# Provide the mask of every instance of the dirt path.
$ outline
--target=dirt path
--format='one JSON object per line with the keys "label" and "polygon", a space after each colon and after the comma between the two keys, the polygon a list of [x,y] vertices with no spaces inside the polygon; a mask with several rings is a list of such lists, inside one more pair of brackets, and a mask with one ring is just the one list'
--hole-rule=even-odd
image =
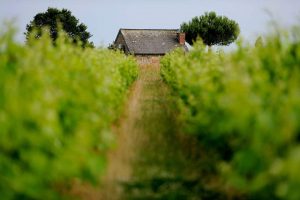
{"label": "dirt path", "polygon": [[117,141],[116,149],[108,154],[108,163],[107,172],[103,180],[103,186],[101,194],[102,199],[112,200],[115,199],[123,199],[124,195],[123,191],[124,187],[124,184],[132,181],[136,175],[136,171],[135,166],[140,158],[140,153],[144,150],[145,145],[149,147],[148,144],[151,134],[157,134],[165,131],[172,127],[172,121],[168,116],[168,110],[164,107],[167,105],[166,100],[169,96],[169,91],[160,78],[159,64],[149,66],[145,65],[140,67],[140,71],[138,80],[134,84],[131,89],[130,95],[124,115],[115,129]]}
{"label": "dirt path", "polygon": [[150,65],[141,65],[138,79],[133,85],[122,117],[114,128],[116,139],[116,147],[109,152],[107,160],[108,166],[105,174],[102,179],[102,183],[99,188],[81,187],[76,189],[77,196],[85,200],[89,200],[158,199],[222,199],[215,195],[215,193],[206,187],[207,180],[201,178],[200,170],[206,174],[208,165],[204,165],[199,158],[202,156],[194,137],[178,133],[174,103],[174,97],[170,94],[170,90],[163,82],[160,76],[160,68],[159,64]]}

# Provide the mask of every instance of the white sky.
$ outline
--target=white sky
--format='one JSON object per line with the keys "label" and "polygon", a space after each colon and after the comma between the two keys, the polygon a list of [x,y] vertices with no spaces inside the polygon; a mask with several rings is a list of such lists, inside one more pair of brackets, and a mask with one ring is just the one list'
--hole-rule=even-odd
{"label": "white sky", "polygon": [[268,23],[271,21],[270,12],[276,21],[284,27],[290,26],[300,22],[300,0],[97,0],[87,0],[83,1],[77,0],[0,0],[0,23],[6,20],[16,18],[15,24],[19,29],[19,33],[17,36],[18,41],[24,41],[23,33],[27,23],[29,23],[37,13],[46,11],[48,7],[65,8],[71,10],[74,16],[78,18],[80,21],[88,26],[88,31],[94,36],[90,39],[96,46],[103,45],[107,45],[113,42],[118,32],[119,28],[179,28],[181,23],[188,21],[193,17],[201,15],[208,11],[216,11],[218,15],[224,15],[238,22],[241,30],[241,34],[246,40],[253,41],[259,35],[265,33],[269,30]]}

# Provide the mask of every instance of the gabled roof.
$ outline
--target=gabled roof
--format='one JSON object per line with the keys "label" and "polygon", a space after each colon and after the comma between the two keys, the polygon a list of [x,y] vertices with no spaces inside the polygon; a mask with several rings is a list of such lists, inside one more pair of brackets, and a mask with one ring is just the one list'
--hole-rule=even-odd
{"label": "gabled roof", "polygon": [[129,53],[137,55],[162,55],[178,47],[182,47],[186,52],[188,48],[184,45],[179,45],[178,38],[177,34],[179,30],[175,29],[120,29],[117,38],[121,33],[125,40]]}

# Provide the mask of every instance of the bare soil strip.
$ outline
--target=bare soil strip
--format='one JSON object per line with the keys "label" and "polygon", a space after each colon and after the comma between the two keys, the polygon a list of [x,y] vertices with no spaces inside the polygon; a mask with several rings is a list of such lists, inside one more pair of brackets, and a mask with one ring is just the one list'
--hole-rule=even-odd
{"label": "bare soil strip", "polygon": [[194,162],[199,160],[197,146],[194,139],[183,134],[179,134],[177,129],[176,116],[173,97],[170,93],[170,89],[164,84],[160,76],[160,70],[159,61],[155,64],[147,65],[140,65],[140,71],[138,80],[134,83],[131,89],[124,113],[118,123],[113,129],[115,134],[116,142],[116,147],[109,152],[107,160],[108,166],[99,188],[81,187],[76,187],[77,196],[85,200],[154,199],[197,199],[203,190],[201,183],[199,183],[199,162]]}
{"label": "bare soil strip", "polygon": [[141,148],[146,144],[149,139],[149,131],[153,131],[153,129],[159,128],[158,125],[163,126],[169,126],[170,124],[165,124],[165,120],[161,121],[164,116],[157,116],[165,112],[160,105],[160,99],[167,95],[168,89],[162,82],[159,72],[159,64],[154,65],[141,65],[140,68],[139,78],[132,86],[126,108],[124,113],[118,124],[114,129],[116,134],[116,148],[108,154],[108,164],[106,173],[102,181],[102,188],[98,195],[95,195],[95,199],[102,199],[109,200],[120,199],[124,196],[122,183],[130,182],[133,178],[134,174],[134,164],[139,159]]}

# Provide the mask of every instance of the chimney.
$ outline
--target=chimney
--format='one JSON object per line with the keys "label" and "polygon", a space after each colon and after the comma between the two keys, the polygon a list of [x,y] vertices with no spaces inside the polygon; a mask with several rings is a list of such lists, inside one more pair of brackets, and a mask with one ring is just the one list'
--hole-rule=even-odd
{"label": "chimney", "polygon": [[184,45],[185,43],[185,33],[179,32],[177,34],[179,43],[180,45]]}

